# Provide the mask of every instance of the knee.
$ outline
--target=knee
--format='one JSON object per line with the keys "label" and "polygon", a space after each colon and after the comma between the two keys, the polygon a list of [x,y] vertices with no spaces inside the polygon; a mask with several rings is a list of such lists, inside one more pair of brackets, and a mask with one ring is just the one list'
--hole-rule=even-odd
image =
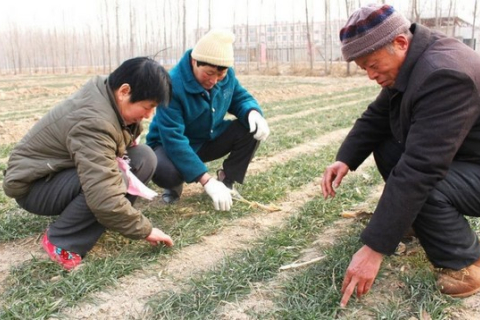
{"label": "knee", "polygon": [[156,156],[154,152],[149,146],[145,145],[141,145],[142,149],[143,149],[141,155],[140,159],[141,163],[141,166],[144,167],[150,168],[152,172],[154,172],[156,168],[157,164],[157,160]]}
{"label": "knee", "polygon": [[176,187],[184,182],[183,178],[179,171],[172,164],[168,162],[159,162],[154,175],[153,174],[152,181],[160,187],[170,189]]}
{"label": "knee", "polygon": [[436,188],[431,191],[426,200],[416,219],[416,222],[422,222],[431,225],[431,219],[435,220],[444,219],[450,216],[458,216],[458,213],[455,207],[451,203],[451,202],[445,194]]}
{"label": "knee", "polygon": [[447,208],[454,207],[453,203],[454,195],[455,190],[451,189],[451,186],[444,180],[439,181],[429,194],[426,200],[426,204],[430,206],[441,208]]}
{"label": "knee", "polygon": [[140,176],[147,177],[151,178],[155,171],[157,166],[157,160],[154,152],[149,146],[145,145],[138,145],[134,147],[129,149],[128,150],[128,155],[131,161],[130,165],[134,173],[140,178]]}

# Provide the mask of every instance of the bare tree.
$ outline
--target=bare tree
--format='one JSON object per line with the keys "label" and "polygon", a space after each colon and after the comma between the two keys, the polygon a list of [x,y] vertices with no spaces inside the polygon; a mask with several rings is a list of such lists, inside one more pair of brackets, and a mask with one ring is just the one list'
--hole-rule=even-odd
{"label": "bare tree", "polygon": [[179,53],[178,51],[182,51],[183,53],[182,42],[182,33],[181,26],[182,16],[182,12],[178,6],[179,5],[178,0],[177,2],[173,2],[178,5],[177,6],[176,15],[176,21],[172,24],[178,26],[172,29],[174,29],[174,37],[172,37],[172,43],[175,38],[175,42],[174,46],[176,50],[176,55],[180,54]]}
{"label": "bare tree", "polygon": [[[261,46],[260,31],[260,27],[256,27],[258,28],[255,28],[256,37],[256,41],[257,43],[255,47],[256,55],[256,59],[257,63],[256,68],[257,66],[257,70],[260,70],[261,51]],[[261,0],[260,3],[260,12],[262,12],[263,2],[263,0]],[[261,23],[260,24],[261,26]]]}
{"label": "bare tree", "polygon": [[441,17],[441,3],[440,5],[439,0],[435,0],[435,27],[437,30],[441,23],[440,21]]}
{"label": "bare tree", "polygon": [[[183,54],[192,39],[198,40],[204,29],[211,29],[219,16],[212,11],[216,2],[209,0],[190,0],[187,7],[187,1],[155,1],[151,7],[136,6],[137,2],[133,0],[102,0],[94,3],[99,9],[98,18],[93,23],[71,26],[66,10],[63,21],[47,29],[22,26],[16,22],[12,23],[10,28],[0,31],[0,69],[15,73],[46,71],[51,73],[66,72],[78,72],[80,66],[103,67],[104,75],[112,70],[112,65],[119,64],[125,56],[133,56],[140,53],[151,54],[162,51],[161,56],[163,63],[170,65]],[[317,60],[324,59],[326,75],[331,71],[336,48],[333,41],[337,38],[330,33],[338,26],[332,19],[339,16],[340,9],[337,5],[338,13],[332,11],[333,2],[329,0],[319,1],[304,0],[305,9],[295,0],[281,2],[272,0],[253,1],[249,0],[237,0],[231,11],[221,13],[232,16],[231,25],[241,43],[236,44],[237,48],[242,47],[241,57],[245,57],[245,72],[250,74],[252,61],[256,59],[256,68],[259,70],[265,67],[277,70],[281,62],[288,62],[293,70],[298,66],[299,62],[308,63],[312,71]],[[439,0],[430,0],[426,1],[410,0],[408,10],[414,20],[418,20],[424,7],[435,8],[439,20],[441,4]],[[347,16],[364,0],[344,0]],[[456,0],[445,0],[444,5],[450,19],[455,12]],[[286,4],[291,9],[291,13],[287,13],[289,21],[281,21],[280,6],[284,9]],[[197,32],[190,35],[188,27],[197,25]],[[455,23],[449,22],[447,32],[451,33],[451,27],[455,28]],[[258,25],[252,18],[257,11],[259,15]],[[319,17],[316,13],[325,9],[325,15]],[[350,74],[350,66],[355,64],[347,64],[347,74]],[[472,38],[474,38],[475,20],[472,29]],[[300,18],[295,17],[300,8]],[[345,12],[342,2],[341,15]],[[195,17],[197,21],[188,20]],[[474,19],[477,13],[475,8]]]}
{"label": "bare tree", "polygon": [[330,22],[331,24],[330,17],[330,4],[329,0],[325,0],[324,2],[325,6],[325,48],[326,46],[325,53],[325,61],[324,66],[325,70],[325,74],[328,75],[330,74],[329,60],[331,64],[331,60],[332,59],[328,59],[328,56],[332,57],[332,54],[328,55],[327,53],[327,49],[329,46],[331,51],[332,46],[331,39],[332,39],[331,35]]}
{"label": "bare tree", "polygon": [[111,46],[110,27],[110,21],[108,5],[108,0],[104,0],[105,8],[105,14],[107,26],[106,29],[106,34],[105,36],[107,40],[107,47],[108,67],[109,65],[108,71],[109,73],[112,69],[112,65]]}
{"label": "bare tree", "polygon": [[71,51],[70,60],[70,69],[73,73],[75,70],[75,65],[76,61],[79,61],[78,56],[77,38],[77,34],[75,32],[71,32],[73,33],[67,35],[65,39],[69,39],[71,41],[70,46],[70,53]]}
{"label": "bare tree", "polygon": [[67,73],[68,73],[68,64],[67,59],[68,61],[67,52],[67,44],[66,29],[65,18],[65,14],[63,11],[62,15],[63,25],[63,32],[61,37],[63,45],[63,49],[64,67],[64,72]]}
{"label": "bare tree", "polygon": [[115,12],[116,40],[116,64],[119,65],[120,65],[120,31],[119,12],[119,0],[116,0],[115,3]]}
{"label": "bare tree", "polygon": [[133,7],[132,6],[132,1],[130,0],[129,5],[129,10],[130,34],[130,48],[129,54],[130,52],[130,57],[134,57],[135,39],[135,12]]}
{"label": "bare tree", "polygon": [[250,56],[250,40],[249,36],[250,32],[249,23],[249,2],[250,1],[246,0],[246,34],[245,57],[246,69],[246,73],[249,74]]}
{"label": "bare tree", "polygon": [[451,0],[449,1],[448,12],[446,24],[446,28],[445,33],[448,35],[450,35],[449,32],[450,25],[452,22],[455,23],[455,19],[451,20],[452,16],[451,16],[452,14],[453,0]]}
{"label": "bare tree", "polygon": [[48,33],[48,34],[50,54],[49,53],[52,73],[53,74],[55,74],[55,61],[57,61],[56,56],[57,51],[55,47],[56,33],[54,28],[54,30],[51,34],[50,29]]}
{"label": "bare tree", "polygon": [[[292,43],[292,61],[291,59],[292,68],[294,68],[295,70],[296,64],[296,34],[295,30],[296,28],[295,24],[296,23],[292,23],[291,31]],[[292,2],[292,21],[294,22],[295,20],[295,11],[296,1],[294,0]]]}
{"label": "bare tree", "polygon": [[312,47],[311,37],[310,32],[310,28],[308,14],[308,2],[309,1],[305,0],[305,4],[306,24],[306,28],[307,48],[309,56],[310,70],[313,70],[313,61],[314,51]]}
{"label": "bare tree", "polygon": [[[166,47],[167,43],[167,28],[164,28],[163,31],[163,42]],[[167,5],[167,1],[164,1],[163,16],[163,21],[166,21],[167,10],[166,9]],[[167,56],[167,52],[165,49],[164,54],[164,60],[166,60]]]}
{"label": "bare tree", "polygon": [[186,32],[187,28],[186,21],[187,19],[186,14],[186,0],[183,0],[182,5],[183,10],[182,11],[183,13],[182,18],[183,22],[183,26],[182,31],[183,31],[182,36],[183,41],[182,42],[182,51],[184,52],[186,51],[187,43],[187,39]]}
{"label": "bare tree", "polygon": [[[107,63],[106,54],[106,49],[105,36],[101,36],[101,49],[103,68],[103,74],[106,74],[106,61]],[[105,20],[100,17],[100,25],[101,35],[105,35],[106,34],[105,30],[104,21]]]}
{"label": "bare tree", "polygon": [[[455,17],[456,15],[457,10],[456,6],[456,2],[457,4],[456,0],[453,0],[453,10]],[[452,22],[453,28],[452,35],[455,35],[456,33],[456,22],[454,18],[453,24]]]}
{"label": "bare tree", "polygon": [[476,23],[477,7],[478,0],[475,0],[474,4],[473,17],[472,29],[471,46],[474,50],[475,48],[475,27]]}
{"label": "bare tree", "polygon": [[200,16],[201,0],[197,0],[197,23],[196,27],[195,42],[197,42],[199,40],[200,36],[199,32],[200,30]]}
{"label": "bare tree", "polygon": [[22,72],[22,61],[20,53],[21,52],[19,44],[19,41],[20,37],[18,27],[16,24],[12,24],[11,26],[10,24],[9,40],[10,44],[10,54],[13,71],[15,75]]}
{"label": "bare tree", "polygon": [[277,17],[277,3],[275,0],[274,5],[274,10],[273,8],[274,14],[274,19],[273,26],[274,30],[273,34],[274,40],[274,49],[275,55],[274,63],[277,68],[278,68],[279,56],[278,49],[278,44],[277,29],[278,24]]}
{"label": "bare tree", "polygon": [[411,0],[410,7],[410,20],[413,22],[420,22],[420,13],[418,9],[418,1],[416,0]]}
{"label": "bare tree", "polygon": [[[345,0],[345,4],[347,19],[348,19],[353,11],[353,1]],[[347,71],[346,69],[347,76],[350,76],[351,74],[351,66],[350,62],[347,62]]]}
{"label": "bare tree", "polygon": [[[144,22],[145,20],[144,27],[144,34],[143,51],[143,55],[147,55],[152,54],[154,53],[148,50],[152,47],[150,46],[149,48],[149,42],[150,44],[149,37],[152,33],[153,34],[159,35],[160,33],[153,20],[149,18],[149,10],[144,9]],[[153,42],[158,45],[158,42],[160,38],[159,36],[153,36]],[[159,2],[155,1],[155,8],[154,12],[158,12],[158,3]],[[157,47],[155,47],[154,52],[158,51]],[[151,26],[151,30],[149,30],[149,25]],[[148,22],[150,19],[150,25]]]}
{"label": "bare tree", "polygon": [[84,32],[83,37],[83,41],[88,47],[86,48],[87,60],[88,64],[86,65],[92,67],[95,71],[95,68],[97,64],[95,60],[94,56],[96,56],[93,51],[94,51],[93,38],[91,26],[88,26],[86,31]]}
{"label": "bare tree", "polygon": [[208,0],[208,30],[212,29],[211,28],[211,23],[212,9],[211,11],[212,5],[211,0]]}

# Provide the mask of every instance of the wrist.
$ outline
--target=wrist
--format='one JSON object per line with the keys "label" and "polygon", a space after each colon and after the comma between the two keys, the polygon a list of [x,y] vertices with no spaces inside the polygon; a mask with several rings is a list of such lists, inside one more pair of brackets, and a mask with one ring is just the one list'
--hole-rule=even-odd
{"label": "wrist", "polygon": [[212,177],[212,175],[211,177],[208,173],[204,173],[206,174],[202,175],[198,181],[203,187],[209,182]]}
{"label": "wrist", "polygon": [[212,177],[208,178],[204,183],[200,183],[202,184],[202,187],[206,187],[204,186],[210,181]]}

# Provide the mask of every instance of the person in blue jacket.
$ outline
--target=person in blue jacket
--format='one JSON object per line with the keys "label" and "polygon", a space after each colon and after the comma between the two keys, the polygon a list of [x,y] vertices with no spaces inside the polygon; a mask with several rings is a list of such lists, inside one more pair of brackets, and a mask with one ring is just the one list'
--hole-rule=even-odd
{"label": "person in blue jacket", "polygon": [[[158,108],[150,126],[147,136],[147,143],[155,152],[157,159],[157,167],[152,181],[164,190],[162,198],[165,203],[172,203],[178,200],[181,195],[184,183],[199,182],[212,199],[216,210],[229,211],[232,204],[231,190],[235,182],[243,183],[246,172],[260,141],[264,141],[268,136],[270,131],[260,106],[256,100],[239,82],[232,67],[234,62],[233,48],[234,34],[228,31],[213,29],[203,36],[194,47],[186,52],[179,62],[170,72],[173,94],[170,104],[165,108]],[[216,179],[209,173],[205,163],[225,156],[223,167],[217,171]],[[236,119],[225,119],[227,113],[233,115]]]}

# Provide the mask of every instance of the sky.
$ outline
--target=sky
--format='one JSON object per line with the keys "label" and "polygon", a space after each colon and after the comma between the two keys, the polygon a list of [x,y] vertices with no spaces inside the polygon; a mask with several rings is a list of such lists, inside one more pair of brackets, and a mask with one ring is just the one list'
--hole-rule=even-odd
{"label": "sky", "polygon": [[[0,28],[6,28],[13,23],[21,26],[37,28],[48,28],[56,25],[77,26],[92,24],[99,18],[104,0],[0,0]],[[246,7],[248,1],[251,9],[248,15],[250,24],[261,23],[266,23],[275,18],[277,21],[296,20],[304,20],[305,15],[304,6],[305,1],[299,0],[211,0],[213,9],[212,20],[212,27],[227,27],[232,25],[232,21],[240,21],[247,16]],[[201,2],[203,15],[200,19],[203,25],[207,25],[207,13],[208,0],[187,0],[187,20],[191,22],[188,28],[196,28],[192,21],[197,21],[197,4]],[[323,19],[324,2],[319,0],[307,0],[310,7],[310,12],[315,13],[315,19]],[[457,0],[457,5],[462,14],[471,20],[474,0]],[[131,0],[139,8],[162,8],[164,0]],[[332,20],[338,15],[345,19],[344,6],[345,0],[330,0],[332,8]],[[391,0],[390,4],[394,5],[397,10],[407,11],[409,0]],[[420,0],[421,6],[433,6],[437,1],[450,2],[447,0]],[[130,0],[118,0],[122,6],[129,6]],[[363,4],[382,1],[368,0],[359,2]],[[169,3],[179,4],[180,0],[170,0]],[[258,7],[262,3],[263,12],[259,12]],[[112,8],[114,0],[107,0]],[[272,15],[275,10],[276,15]],[[339,4],[340,8],[335,7]]]}

